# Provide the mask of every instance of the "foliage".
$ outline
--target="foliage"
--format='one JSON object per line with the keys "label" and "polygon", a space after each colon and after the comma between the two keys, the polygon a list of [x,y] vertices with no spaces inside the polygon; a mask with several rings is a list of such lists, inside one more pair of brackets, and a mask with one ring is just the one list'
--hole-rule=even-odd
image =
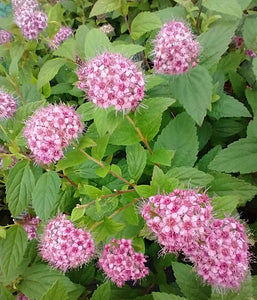
{"label": "foliage", "polygon": [[[146,224],[140,213],[144,199],[159,193],[171,193],[175,189],[190,189],[204,190],[211,197],[216,219],[239,214],[248,222],[246,226],[256,230],[257,160],[257,57],[250,57],[246,51],[251,50],[254,55],[257,50],[257,29],[256,0],[191,0],[140,0],[74,0],[64,1],[40,0],[40,9],[48,15],[48,27],[38,35],[38,40],[27,40],[13,20],[12,13],[0,19],[1,28],[12,33],[12,40],[0,45],[0,90],[13,94],[19,107],[11,119],[0,119],[0,174],[1,178],[0,237],[0,299],[16,299],[21,292],[31,299],[41,300],[56,299],[113,299],[161,300],[172,299],[256,299],[256,265],[252,264],[252,269],[239,291],[231,291],[221,296],[215,288],[204,285],[194,269],[181,255],[160,255],[160,249],[152,235],[147,235]],[[105,51],[117,52],[132,60],[143,73],[146,86],[144,98],[134,111],[117,111],[112,107],[106,109],[96,107],[79,87],[78,69],[91,59]],[[65,213],[77,228],[85,228],[91,232],[98,252],[90,263],[65,273],[51,269],[38,253],[38,240],[28,240],[21,220],[26,213],[39,216],[41,220],[37,233],[39,239],[47,222],[59,213]],[[50,103],[72,105],[80,116],[84,131],[65,149],[64,157],[56,163],[45,165],[35,160],[26,143],[23,133],[26,120],[39,108]],[[181,75],[157,74],[154,70],[154,45],[156,36],[163,24],[172,20],[183,21],[190,26],[200,45],[199,63]],[[123,239],[131,239],[134,250],[147,255],[149,275],[134,285],[130,282],[119,288],[105,278],[97,263],[100,251],[113,239]],[[48,44],[62,26],[69,26],[74,32],[53,51]],[[257,239],[256,231],[251,241],[253,252],[257,253],[256,246]],[[238,46],[235,37],[243,37],[243,44]]]}

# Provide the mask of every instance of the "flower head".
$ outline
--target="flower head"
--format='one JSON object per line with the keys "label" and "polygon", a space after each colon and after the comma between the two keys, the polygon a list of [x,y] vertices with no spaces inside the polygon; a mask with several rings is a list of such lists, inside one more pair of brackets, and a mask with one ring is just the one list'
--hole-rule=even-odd
{"label": "flower head", "polygon": [[141,212],[142,216],[146,221],[146,223],[151,232],[157,237],[159,244],[163,245],[163,252],[177,252],[182,251],[186,254],[201,238],[201,236],[205,233],[205,229],[209,224],[211,217],[212,206],[210,204],[210,200],[206,194],[201,194],[194,190],[183,190],[175,189],[174,192],[168,195],[161,195],[151,196],[148,201],[143,207]]}
{"label": "flower head", "polygon": [[125,282],[131,280],[135,282],[139,279],[144,277],[149,273],[148,268],[144,264],[146,260],[142,253],[136,253],[133,248],[131,240],[122,239],[118,240],[112,239],[111,243],[106,245],[98,263],[99,266],[112,281],[119,287],[124,286]]}
{"label": "flower head", "polygon": [[12,95],[4,92],[0,90],[0,119],[10,118],[16,111],[16,107],[17,109],[16,103]]}
{"label": "flower head", "polygon": [[54,268],[59,269],[64,272],[65,272],[69,269],[77,267],[87,263],[94,254],[94,243],[90,233],[80,228],[76,228],[71,221],[67,220],[65,215],[59,215],[48,223],[45,229],[39,245],[40,249],[40,253],[43,259],[47,261]]}
{"label": "flower head", "polygon": [[154,61],[154,67],[157,73],[171,74],[172,75],[184,73],[188,71],[190,67],[194,67],[197,65],[198,61],[197,57],[199,52],[199,43],[195,39],[190,29],[182,22],[175,21],[171,21],[164,25],[158,34],[155,40],[155,44],[154,53],[155,56]]}
{"label": "flower head", "polygon": [[256,53],[253,51],[249,49],[248,48],[245,52],[245,54],[249,56],[251,58],[255,58],[256,57]]}
{"label": "flower head", "polygon": [[244,42],[244,40],[242,36],[235,36],[234,35],[233,40],[235,44],[235,46],[237,49],[241,48]]}
{"label": "flower head", "polygon": [[61,43],[62,42],[68,38],[72,33],[72,29],[70,27],[66,27],[62,26],[58,32],[56,34],[53,39],[52,43],[49,43],[49,47],[54,50],[55,49],[57,49]]}
{"label": "flower head", "polygon": [[28,145],[35,157],[38,161],[47,164],[61,159],[63,155],[63,148],[67,147],[72,139],[76,139],[82,131],[82,124],[79,116],[73,108],[60,104],[62,105],[49,105],[48,107],[42,108],[36,111],[29,120],[27,120],[24,132],[24,135],[27,139]]}
{"label": "flower head", "polygon": [[37,39],[40,32],[46,28],[48,20],[47,16],[44,12],[40,11],[28,11],[24,13],[23,19],[21,22],[21,27],[23,35],[28,39],[32,40],[33,39]]}
{"label": "flower head", "polygon": [[206,236],[205,237],[198,246],[199,247],[188,256],[194,264],[197,272],[205,282],[219,289],[231,289],[238,290],[242,282],[245,278],[249,269],[249,262],[250,258],[249,249],[245,227],[238,221],[233,218],[226,218],[222,220],[218,219],[214,219],[206,232]]}
{"label": "flower head", "polygon": [[26,232],[29,240],[36,238],[36,232],[38,225],[40,222],[41,221],[39,217],[37,216],[35,217],[31,215],[27,214],[28,215],[24,215],[22,222],[22,225]]}
{"label": "flower head", "polygon": [[9,32],[5,30],[0,30],[0,44],[5,44],[11,41],[12,41],[12,34]]}
{"label": "flower head", "polygon": [[88,62],[87,64],[83,64],[77,72],[79,80],[78,88],[87,91],[90,100],[99,107],[106,108],[114,106],[116,111],[135,110],[144,96],[145,85],[142,73],[137,68],[130,60],[117,53],[104,52],[106,53],[99,55]]}

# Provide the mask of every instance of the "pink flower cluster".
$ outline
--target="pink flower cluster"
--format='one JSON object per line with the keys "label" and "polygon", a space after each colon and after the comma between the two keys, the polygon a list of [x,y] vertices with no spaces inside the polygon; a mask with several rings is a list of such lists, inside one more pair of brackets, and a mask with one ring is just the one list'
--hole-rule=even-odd
{"label": "pink flower cluster", "polygon": [[16,111],[16,103],[12,95],[4,92],[0,90],[0,119],[10,118]]}
{"label": "pink flower cluster", "polygon": [[28,145],[35,157],[37,161],[42,162],[45,164],[50,164],[51,162],[60,160],[64,154],[62,148],[67,147],[72,139],[76,139],[82,131],[82,124],[79,116],[73,108],[60,104],[62,105],[49,105],[48,107],[37,110],[26,123],[24,131],[24,135],[27,140]]}
{"label": "pink flower cluster", "polygon": [[238,49],[242,47],[244,42],[244,40],[242,36],[235,36],[234,35],[233,40],[235,44],[235,47]]}
{"label": "pink flower cluster", "polygon": [[148,268],[144,264],[146,260],[142,253],[136,253],[133,248],[131,244],[131,240],[122,239],[118,240],[112,239],[110,244],[105,245],[104,250],[99,260],[98,265],[105,273],[118,287],[122,287],[125,283],[125,282],[130,280],[135,281],[144,277],[149,273]]}
{"label": "pink flower cluster", "polygon": [[245,227],[238,221],[232,218],[226,218],[222,220],[216,219],[211,223],[207,229],[206,236],[204,240],[200,242],[197,249],[191,253],[189,257],[194,264],[198,273],[203,279],[207,283],[217,288],[230,289],[238,290],[243,280],[244,280],[249,269],[249,249]]}
{"label": "pink flower cluster", "polygon": [[49,42],[49,47],[54,50],[58,48],[61,43],[62,42],[68,38],[72,33],[72,29],[69,27],[62,26],[58,32],[57,32],[52,41],[53,42]]}
{"label": "pink flower cluster", "polygon": [[31,299],[27,297],[23,294],[19,294],[19,296],[15,299],[18,300],[31,300]]}
{"label": "pink flower cluster", "polygon": [[256,53],[253,51],[249,49],[248,48],[245,52],[245,54],[251,58],[255,58],[256,57]]}
{"label": "pink flower cluster", "polygon": [[12,41],[12,34],[9,32],[5,30],[0,30],[0,44],[5,44],[11,41]]}
{"label": "pink flower cluster", "polygon": [[246,276],[249,268],[249,259],[250,261],[249,249],[245,227],[236,220],[232,218],[226,218],[223,220],[213,218],[210,200],[206,194],[201,194],[197,191],[191,190],[186,191],[177,189],[169,195],[158,195],[150,197],[148,202],[144,204],[141,213],[151,233],[154,233],[160,244],[163,245],[163,252],[183,252],[185,256],[193,262],[198,273],[205,282],[217,288],[226,289],[238,289]]}
{"label": "pink flower cluster", "polygon": [[36,238],[36,233],[38,225],[40,222],[41,221],[39,217],[37,216],[35,217],[31,215],[28,214],[24,216],[22,221],[22,225],[26,232],[29,240]]}
{"label": "pink flower cluster", "polygon": [[87,92],[90,100],[99,107],[106,108],[114,106],[116,111],[124,110],[123,111],[135,110],[144,96],[145,85],[142,72],[138,70],[136,66],[128,59],[117,53],[104,52],[106,53],[99,55],[91,60],[87,64],[83,64],[77,72],[79,80],[78,88]]}
{"label": "pink flower cluster", "polygon": [[182,22],[175,21],[171,21],[164,25],[158,34],[155,40],[155,44],[154,53],[155,56],[154,61],[154,67],[157,73],[171,74],[172,75],[184,73],[188,71],[190,67],[194,67],[197,65],[198,61],[197,57],[199,52],[199,43],[195,39],[190,29]]}
{"label": "pink flower cluster", "polygon": [[147,225],[158,239],[159,244],[164,245],[163,252],[176,252],[183,251],[185,252],[204,235],[206,226],[208,226],[211,216],[212,207],[209,202],[209,197],[205,194],[200,194],[193,190],[180,190],[176,189],[174,192],[168,195],[161,195],[151,196],[148,202],[143,206],[142,215],[145,220]]}
{"label": "pink flower cluster", "polygon": [[83,264],[86,264],[94,254],[94,243],[90,233],[79,228],[75,228],[75,227],[71,221],[67,220],[65,215],[60,215],[55,218],[51,220],[48,224],[45,229],[39,245],[41,255],[44,260],[48,261],[51,266],[55,268],[59,269],[64,272],[71,268],[75,268]]}
{"label": "pink flower cluster", "polygon": [[37,39],[40,32],[44,30],[47,26],[48,19],[46,14],[43,12],[39,10],[39,6],[37,1],[33,0],[12,0],[12,3],[14,11],[14,16],[16,24],[20,27],[24,36],[25,37],[30,40],[35,39]]}

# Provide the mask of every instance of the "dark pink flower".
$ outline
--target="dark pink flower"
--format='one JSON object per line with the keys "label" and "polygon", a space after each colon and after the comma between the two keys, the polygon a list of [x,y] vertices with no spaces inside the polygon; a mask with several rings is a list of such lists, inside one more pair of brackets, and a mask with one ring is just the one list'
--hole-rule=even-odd
{"label": "dark pink flower", "polygon": [[143,207],[141,212],[142,216],[146,221],[148,227],[158,240],[158,243],[163,246],[163,252],[174,252],[176,253],[182,251],[186,254],[192,247],[196,247],[203,234],[205,233],[205,228],[208,227],[211,216],[212,207],[210,204],[210,200],[207,195],[203,193],[201,194],[194,190],[183,190],[175,189],[174,192],[168,195],[161,195],[151,196],[148,201]]}
{"label": "dark pink flower", "polygon": [[142,253],[136,253],[133,248],[131,240],[123,239],[119,240],[112,239],[111,243],[106,245],[98,263],[99,267],[104,271],[108,278],[110,278],[118,287],[122,287],[126,282],[131,280],[135,282],[140,279],[146,276],[149,272],[148,268],[144,264],[146,260]]}
{"label": "dark pink flower", "polygon": [[11,41],[12,41],[12,34],[9,32],[5,30],[0,30],[0,44],[5,44]]}
{"label": "dark pink flower", "polygon": [[75,268],[82,265],[87,263],[93,255],[95,250],[93,240],[90,233],[80,228],[76,228],[71,221],[67,220],[65,215],[59,215],[48,223],[45,229],[39,245],[40,249],[40,254],[44,260],[48,261],[49,264],[54,268],[59,269],[64,272],[65,272],[69,269]]}
{"label": "dark pink flower", "polygon": [[251,58],[255,58],[256,57],[256,53],[253,51],[249,49],[248,48],[245,52],[245,54],[249,56]]}
{"label": "dark pink flower", "polygon": [[4,92],[0,90],[0,119],[10,118],[15,113],[17,108],[16,103],[12,95]]}
{"label": "dark pink flower", "polygon": [[41,221],[39,217],[37,216],[35,217],[31,215],[28,214],[24,216],[22,221],[22,225],[26,232],[29,240],[36,238],[36,233],[38,225],[40,222]]}
{"label": "dark pink flower", "polygon": [[144,96],[145,85],[142,72],[137,69],[133,62],[117,53],[104,52],[106,53],[99,55],[88,62],[88,64],[83,64],[77,72],[79,80],[78,88],[87,92],[90,100],[99,107],[106,108],[114,106],[116,111],[122,110],[125,111],[135,110]]}
{"label": "dark pink flower", "polygon": [[82,124],[79,116],[73,108],[63,105],[49,105],[48,107],[37,110],[30,119],[26,121],[24,135],[27,139],[28,146],[34,155],[37,161],[47,164],[61,159],[63,155],[63,148],[67,147],[72,139],[76,139],[82,131]]}
{"label": "dark pink flower", "polygon": [[239,48],[237,49],[241,48],[244,42],[244,41],[243,37],[239,36],[235,36],[234,35],[233,40],[235,44],[236,48]]}
{"label": "dark pink flower", "polygon": [[199,44],[196,40],[190,29],[182,22],[175,21],[171,21],[164,25],[158,34],[155,40],[154,57],[154,68],[157,73],[168,74],[174,75],[184,73],[188,71],[190,67],[194,67],[197,65],[198,61],[197,57],[199,52]]}

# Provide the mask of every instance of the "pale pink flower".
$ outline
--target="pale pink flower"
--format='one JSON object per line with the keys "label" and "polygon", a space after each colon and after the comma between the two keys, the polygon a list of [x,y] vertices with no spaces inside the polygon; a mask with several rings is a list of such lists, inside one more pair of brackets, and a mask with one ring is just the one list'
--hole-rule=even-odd
{"label": "pale pink flower", "polygon": [[36,238],[37,234],[36,235],[37,228],[41,220],[40,219],[38,216],[35,217],[31,215],[27,214],[26,216],[25,214],[21,223],[27,234],[28,240],[30,240]]}
{"label": "pale pink flower", "polygon": [[182,22],[176,21],[171,21],[165,24],[160,31],[155,39],[154,57],[154,68],[157,73],[170,74],[172,75],[184,73],[188,71],[190,67],[194,67],[197,65],[198,61],[197,57],[199,52],[199,44],[196,40],[190,29]]}
{"label": "pale pink flower", "polygon": [[50,106],[38,110],[26,121],[26,125],[23,133],[27,140],[28,146],[34,155],[37,161],[47,164],[60,160],[63,155],[63,148],[68,146],[72,139],[76,139],[82,131],[82,124],[79,116],[74,108],[62,105],[48,105]]}
{"label": "pale pink flower", "polygon": [[12,95],[4,92],[0,90],[0,119],[10,118],[15,113],[17,108],[16,103]]}
{"label": "pale pink flower", "polygon": [[80,67],[77,73],[79,80],[78,88],[87,92],[89,99],[99,107],[106,108],[114,106],[116,111],[126,111],[135,110],[144,96],[145,85],[142,72],[137,69],[133,62],[117,53],[104,52],[106,53],[99,55]]}
{"label": "pale pink flower", "polygon": [[112,239],[111,243],[106,245],[98,263],[99,266],[104,272],[118,287],[122,287],[126,282],[131,280],[135,282],[140,279],[146,276],[149,272],[148,268],[145,265],[146,259],[142,253],[136,253],[133,248],[131,240],[122,239],[118,240]]}
{"label": "pale pink flower", "polygon": [[202,277],[203,281],[218,289],[229,289],[238,290],[241,284],[244,280],[249,270],[249,260],[250,262],[249,246],[245,227],[238,221],[233,218],[226,218],[222,220],[218,219],[214,219],[207,230],[204,238],[198,243],[198,247],[192,251],[188,256],[195,265],[195,268],[198,274]]}
{"label": "pale pink flower", "polygon": [[45,229],[39,245],[40,250],[40,254],[44,260],[45,260],[54,268],[59,269],[64,272],[65,272],[69,269],[75,268],[87,263],[93,255],[95,250],[93,240],[91,236],[90,232],[84,230],[80,228],[76,228],[70,220],[67,220],[65,215],[59,215],[48,223]]}
{"label": "pale pink flower", "polygon": [[40,11],[36,11],[34,12],[28,11],[24,16],[23,22],[21,27],[23,35],[28,39],[32,40],[33,39],[37,39],[40,32],[44,30],[47,26],[48,18],[46,14],[44,12]]}
{"label": "pale pink flower", "polygon": [[0,30],[0,44],[5,44],[11,41],[12,41],[12,34],[9,32],[5,30]]}
{"label": "pale pink flower", "polygon": [[52,41],[48,44],[51,49],[57,49],[61,43],[67,39],[72,33],[72,29],[70,27],[66,27],[62,26],[58,32],[57,32]]}
{"label": "pale pink flower", "polygon": [[183,190],[175,189],[173,192],[167,195],[159,195],[151,196],[148,201],[144,204],[141,212],[142,216],[146,221],[147,226],[157,239],[159,244],[163,246],[162,250],[164,253],[169,252],[176,253],[182,251],[186,254],[192,247],[197,246],[200,239],[205,232],[205,228],[208,227],[211,217],[212,205],[211,207],[209,197],[204,193],[198,193],[198,191],[192,190]]}

